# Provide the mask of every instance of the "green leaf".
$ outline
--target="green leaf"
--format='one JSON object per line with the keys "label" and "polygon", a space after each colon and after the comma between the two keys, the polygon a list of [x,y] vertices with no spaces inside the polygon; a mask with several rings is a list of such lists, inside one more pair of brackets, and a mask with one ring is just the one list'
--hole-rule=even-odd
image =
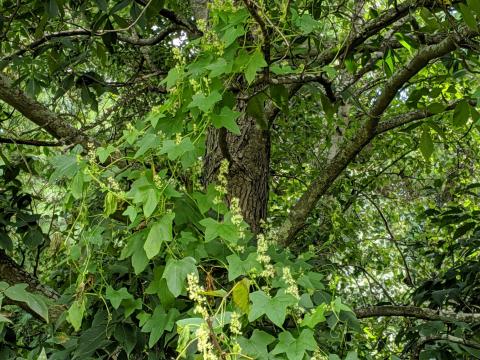
{"label": "green leaf", "polygon": [[110,155],[116,150],[114,146],[110,144],[106,147],[107,148],[101,147],[97,148],[96,153],[99,158],[100,162],[103,163],[107,160]]}
{"label": "green leaf", "polygon": [[175,213],[169,213],[162,216],[158,222],[154,223],[150,230],[144,245],[144,249],[148,259],[150,259],[157,255],[160,251],[163,242],[170,242],[173,240],[172,231],[172,224],[175,217]]}
{"label": "green leaf", "polygon": [[469,28],[474,31],[478,31],[478,25],[474,15],[472,11],[465,4],[461,3],[459,3],[459,9],[462,15],[464,21]]}
{"label": "green leaf", "polygon": [[250,284],[248,279],[245,278],[235,284],[232,291],[232,295],[234,304],[244,313],[248,314],[249,310],[249,290]]}
{"label": "green leaf", "polygon": [[268,127],[268,125],[265,113],[264,104],[265,94],[261,93],[252,97],[248,102],[246,109],[246,113],[256,119],[257,124],[261,129],[266,130]]}
{"label": "green leaf", "polygon": [[5,250],[12,251],[13,249],[13,243],[10,237],[6,232],[0,231],[0,248]]}
{"label": "green leaf", "polygon": [[47,0],[46,7],[46,11],[49,17],[52,18],[57,17],[59,14],[59,9],[58,4],[56,0]]}
{"label": "green leaf", "polygon": [[177,81],[183,77],[184,71],[183,69],[176,66],[170,69],[168,73],[166,78],[160,83],[162,84],[166,84],[167,89],[171,89],[175,84],[176,86]]}
{"label": "green leaf", "polygon": [[134,269],[135,274],[137,275],[141,273],[146,267],[148,264],[149,260],[143,248],[144,247],[139,247],[133,254],[131,258],[132,265]]}
{"label": "green leaf", "polygon": [[4,316],[5,315],[0,314],[0,324],[3,323],[11,323],[11,320]]}
{"label": "green leaf", "polygon": [[237,135],[242,134],[235,120],[240,116],[241,113],[233,110],[228,107],[223,107],[220,114],[216,114],[212,115],[212,122],[214,126],[218,129],[224,127],[233,133]]}
{"label": "green leaf", "polygon": [[2,292],[6,297],[10,299],[18,302],[22,302],[26,303],[28,307],[41,317],[48,323],[49,319],[48,314],[48,308],[46,304],[43,299],[39,296],[31,293],[26,290],[28,284],[16,284],[16,285],[9,287]]}
{"label": "green leaf", "polygon": [[300,325],[303,327],[308,327],[313,329],[317,324],[326,321],[324,314],[327,309],[327,305],[324,303],[316,307],[311,313],[307,313],[304,318]]}
{"label": "green leaf", "polygon": [[185,137],[178,143],[172,140],[165,140],[159,154],[167,154],[168,160],[174,160],[178,158],[186,153],[195,150],[194,146],[189,137]]}
{"label": "green leaf", "polygon": [[134,158],[138,158],[143,155],[149,150],[155,149],[159,147],[160,145],[160,140],[157,135],[150,133],[145,135],[142,139],[137,142],[137,144],[139,147],[137,151],[134,156]]}
{"label": "green leaf", "polygon": [[126,210],[121,214],[129,217],[130,222],[133,222],[136,218],[138,213],[135,207],[131,205],[129,205]]}
{"label": "green leaf", "polygon": [[111,286],[108,286],[106,292],[106,297],[111,303],[114,309],[118,309],[122,301],[128,299],[132,299],[133,301],[133,295],[131,295],[125,287],[122,287],[122,288],[118,290],[114,290]]}
{"label": "green leaf", "polygon": [[271,97],[275,103],[275,105],[285,113],[288,113],[289,93],[287,88],[283,85],[278,85],[274,84],[269,87]]}
{"label": "green leaf", "polygon": [[224,44],[225,48],[229,47],[238,37],[243,35],[244,33],[245,35],[245,29],[241,26],[236,26],[234,27],[229,27],[225,32],[221,38],[221,41],[225,43]]}
{"label": "green leaf", "polygon": [[465,100],[461,100],[456,106],[453,115],[453,125],[456,127],[460,127],[465,126],[470,116],[470,107],[469,103]]}
{"label": "green leaf", "polygon": [[286,317],[286,311],[288,307],[296,304],[297,300],[292,295],[283,293],[279,291],[276,296],[272,298],[262,291],[257,291],[250,294],[250,300],[253,302],[248,317],[249,321],[251,322],[257,319],[261,316],[265,314],[273,323],[281,328]]}
{"label": "green leaf", "polygon": [[201,225],[205,226],[205,242],[209,242],[213,240],[217,237],[220,237],[225,240],[235,245],[240,237],[237,226],[232,224],[226,223],[220,223],[215,220],[211,218],[207,218],[200,221]]}
{"label": "green leaf", "polygon": [[213,78],[217,77],[221,75],[230,73],[233,65],[232,62],[228,62],[223,58],[219,58],[219,59],[205,68],[210,71],[210,77]]}
{"label": "green leaf", "polygon": [[358,356],[356,351],[350,351],[347,353],[347,357],[346,355],[345,360],[358,360]]}
{"label": "green leaf", "polygon": [[283,332],[278,335],[279,342],[272,351],[272,354],[276,355],[284,352],[289,360],[301,360],[305,357],[306,351],[315,351],[317,348],[317,344],[315,340],[313,335],[313,331],[308,329],[304,329],[300,334],[298,338],[294,338],[290,332]]}
{"label": "green leaf", "polygon": [[245,354],[252,356],[252,358],[257,359],[272,359],[269,355],[268,346],[275,341],[275,337],[261,330],[255,329],[249,339],[242,338],[238,339],[240,345],[242,349],[242,353],[245,352]]}
{"label": "green leaf", "polygon": [[420,149],[424,157],[427,161],[429,160],[433,152],[434,148],[434,146],[432,138],[430,134],[430,130],[428,128],[424,128],[421,139],[420,144]]}
{"label": "green leaf", "polygon": [[467,0],[467,4],[469,9],[472,11],[476,13],[477,17],[480,17],[480,2],[477,0]]}
{"label": "green leaf", "polygon": [[114,193],[110,192],[109,191],[105,197],[104,204],[104,213],[106,217],[116,212],[118,204],[117,198]]}
{"label": "green leaf", "polygon": [[90,359],[97,349],[101,349],[107,347],[110,343],[107,339],[107,316],[106,312],[102,310],[98,310],[95,314],[94,318],[90,326],[86,329],[82,331],[78,339],[76,348],[73,354],[72,360],[79,360]]}
{"label": "green leaf", "polygon": [[85,302],[84,298],[79,300],[75,300],[70,307],[67,314],[67,319],[71,324],[74,328],[76,332],[80,330],[85,310]]}
{"label": "green leaf", "polygon": [[300,28],[300,29],[304,35],[307,35],[316,30],[319,28],[320,23],[313,18],[310,14],[304,14],[300,16],[299,15],[295,21],[295,25]]}
{"label": "green leaf", "polygon": [[177,309],[173,308],[167,314],[161,306],[157,306],[154,311],[153,315],[149,318],[143,326],[141,332],[150,332],[149,343],[149,347],[152,348],[158,341],[165,331],[172,331],[175,321],[178,317],[180,315]]}
{"label": "green leaf", "polygon": [[166,279],[168,288],[173,295],[177,297],[181,294],[185,287],[184,283],[186,278],[188,274],[193,273],[198,274],[196,266],[195,267],[196,262],[194,258],[190,257],[187,257],[180,260],[170,259],[167,262],[162,278]]}
{"label": "green leaf", "polygon": [[268,65],[265,60],[262,52],[257,48],[250,56],[247,63],[246,67],[244,71],[246,80],[247,80],[248,84],[252,83],[256,76],[257,71],[264,67]]}
{"label": "green leaf", "polygon": [[130,256],[131,256],[131,261],[136,275],[140,274],[144,270],[148,264],[149,260],[146,255],[143,247],[145,235],[146,231],[139,231],[134,234],[127,243],[127,245],[123,248],[121,253],[120,260],[122,260]]}
{"label": "green leaf", "polygon": [[246,275],[254,269],[260,271],[261,267],[260,263],[256,259],[256,253],[250,253],[246,260],[241,260],[237,254],[234,254],[227,256],[228,266],[228,280],[231,281],[242,275]]}
{"label": "green leaf", "polygon": [[188,108],[192,108],[196,107],[200,109],[200,110],[204,112],[208,112],[209,110],[213,109],[213,106],[222,99],[222,96],[218,91],[214,90],[207,96],[206,97],[204,93],[198,93],[194,95],[193,95],[191,103],[188,106]]}
{"label": "green leaf", "polygon": [[71,184],[70,191],[72,195],[75,199],[79,199],[82,198],[83,194],[84,176],[83,172],[79,171],[74,177]]}
{"label": "green leaf", "polygon": [[414,49],[418,48],[418,44],[412,39],[406,35],[402,33],[397,33],[399,32],[395,33],[395,36],[402,46],[404,47],[411,53],[413,50]]}
{"label": "green leaf", "polygon": [[160,199],[160,195],[158,191],[157,190],[153,188],[148,188],[150,189],[146,190],[146,195],[144,199],[143,210],[145,217],[147,218],[151,216],[155,210],[157,206]]}
{"label": "green leaf", "polygon": [[135,328],[131,325],[123,323],[118,323],[115,328],[114,335],[115,338],[126,352],[127,356],[132,352],[135,347],[137,343],[137,336]]}
{"label": "green leaf", "polygon": [[431,113],[436,114],[440,113],[444,111],[446,107],[444,104],[440,103],[436,102],[438,103],[433,103],[428,105],[428,109]]}
{"label": "green leaf", "polygon": [[335,313],[340,314],[341,311],[352,312],[353,314],[353,311],[346,305],[342,303],[342,299],[340,297],[336,297],[333,303],[332,309]]}
{"label": "green leaf", "polygon": [[43,346],[41,352],[37,358],[37,360],[48,360],[45,349]]}

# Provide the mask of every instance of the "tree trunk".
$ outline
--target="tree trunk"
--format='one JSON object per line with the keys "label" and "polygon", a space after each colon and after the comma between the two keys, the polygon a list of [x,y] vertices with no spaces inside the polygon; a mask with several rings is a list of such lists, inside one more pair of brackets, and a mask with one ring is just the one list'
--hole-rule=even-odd
{"label": "tree trunk", "polygon": [[[216,182],[221,161],[226,158],[229,162],[227,203],[230,204],[232,198],[238,198],[244,219],[250,226],[254,234],[260,231],[261,220],[266,219],[269,187],[270,139],[269,131],[258,128],[255,119],[247,115],[242,115],[237,122],[242,133],[238,136],[228,132],[224,129],[210,129],[207,135],[206,150],[203,181],[205,185]],[[244,108],[246,104],[238,104],[237,109]]]}

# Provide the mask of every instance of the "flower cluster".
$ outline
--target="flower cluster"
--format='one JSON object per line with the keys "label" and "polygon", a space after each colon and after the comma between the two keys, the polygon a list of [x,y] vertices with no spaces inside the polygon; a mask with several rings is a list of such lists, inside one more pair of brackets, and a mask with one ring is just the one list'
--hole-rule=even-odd
{"label": "flower cluster", "polygon": [[180,133],[176,133],[175,140],[175,144],[177,145],[181,143],[182,139],[182,137]]}
{"label": "flower cluster", "polygon": [[240,335],[242,334],[241,330],[242,326],[240,320],[240,316],[237,312],[233,312],[231,316],[230,327],[230,332],[235,335]]}
{"label": "flower cluster", "polygon": [[87,151],[88,149],[87,155],[88,161],[91,163],[95,163],[96,159],[95,144],[91,142],[90,142],[88,143],[87,144]]}
{"label": "flower cluster", "polygon": [[162,188],[166,185],[165,184],[162,178],[157,174],[156,173],[153,177],[153,179],[155,186],[159,189],[164,189]]}
{"label": "flower cluster", "polygon": [[245,232],[242,226],[242,224],[244,219],[241,210],[239,202],[239,199],[235,197],[231,199],[230,207],[230,210],[232,214],[231,220],[232,224],[236,226],[238,230],[239,236],[242,240],[245,236]]}
{"label": "flower cluster", "polygon": [[202,49],[205,51],[211,51],[217,55],[222,56],[224,52],[224,43],[219,39],[218,34],[209,28],[206,21],[200,18],[197,22],[197,27],[204,33],[201,39]]}
{"label": "flower cluster", "polygon": [[115,191],[121,191],[119,183],[111,176],[107,178],[107,181],[109,189]]}
{"label": "flower cluster", "polygon": [[210,341],[210,331],[206,322],[203,322],[197,330],[195,334],[197,338],[197,345],[198,351],[202,353],[204,360],[216,360],[218,357],[215,355],[212,343]]}
{"label": "flower cluster", "polygon": [[287,285],[286,293],[293,295],[296,299],[300,299],[300,297],[298,287],[296,282],[293,278],[291,274],[290,268],[286,266],[286,267],[283,268],[282,278],[283,280]]}
{"label": "flower cluster", "polygon": [[182,53],[180,48],[176,47],[173,47],[172,49],[173,57],[177,64],[178,65],[182,65],[186,63],[185,59]]}
{"label": "flower cluster", "polygon": [[241,207],[240,209],[239,199],[235,197],[231,199],[230,209],[232,213],[231,221],[234,225],[238,226],[242,224],[243,220],[243,217],[241,213]]}
{"label": "flower cluster", "polygon": [[[215,190],[221,195],[225,195],[227,192],[228,181],[226,175],[227,173],[228,175],[229,164],[228,160],[224,159],[221,163],[217,179],[218,182],[216,186],[215,185]],[[218,205],[222,203],[222,198],[221,196],[217,196],[214,200],[214,204]]]}
{"label": "flower cluster", "polygon": [[271,263],[271,259],[267,252],[269,247],[269,243],[263,234],[259,234],[257,237],[257,258],[256,256],[257,261],[263,265],[264,269],[260,275],[265,278],[274,277],[275,273],[275,269]]}
{"label": "flower cluster", "polygon": [[205,296],[201,294],[205,291],[203,287],[199,285],[199,280],[197,275],[193,273],[187,274],[187,288],[188,294],[190,299],[196,303],[194,310],[194,312],[200,315],[205,319],[208,319],[209,315],[206,307],[207,301]]}

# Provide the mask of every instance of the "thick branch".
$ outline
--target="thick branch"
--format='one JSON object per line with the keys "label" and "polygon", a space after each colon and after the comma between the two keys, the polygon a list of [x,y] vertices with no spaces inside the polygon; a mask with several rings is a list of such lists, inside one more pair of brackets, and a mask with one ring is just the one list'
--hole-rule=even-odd
{"label": "thick branch", "polygon": [[412,306],[405,306],[386,305],[382,306],[376,306],[354,309],[357,319],[386,316],[389,317],[394,316],[415,318],[425,320],[438,320],[451,323],[454,322],[480,323],[480,313],[467,313],[459,312],[457,313],[449,311],[438,311],[431,309]]}
{"label": "thick branch", "polygon": [[95,140],[89,138],[56,114],[37,101],[29,97],[22,91],[13,86],[10,79],[2,73],[0,73],[0,99],[8,104],[34,123],[47,131],[51,135],[64,143],[75,144],[80,144],[87,148],[89,143],[95,143]]}
{"label": "thick branch", "polygon": [[457,45],[457,36],[450,34],[438,44],[424,47],[420,49],[407,65],[397,71],[386,83],[382,92],[375,101],[367,119],[352,139],[344,141],[343,145],[332,159],[327,161],[320,171],[320,176],[315,179],[291,210],[287,219],[281,227],[279,237],[280,242],[283,246],[290,244],[298,233],[305,225],[307,219],[319,200],[348,165],[356,156],[377,134],[377,127],[379,120],[398,92],[412,77],[429,64],[431,60],[441,57],[456,49]]}
{"label": "thick branch", "polygon": [[373,118],[377,118],[381,116],[394,98],[399,90],[403,87],[405,83],[409,80],[421,70],[428,65],[431,60],[436,59],[445,55],[456,49],[457,45],[456,35],[452,34],[443,39],[440,43],[421,48],[409,63],[397,72],[395,72],[385,85],[381,95],[376,100],[370,112],[370,116]]}

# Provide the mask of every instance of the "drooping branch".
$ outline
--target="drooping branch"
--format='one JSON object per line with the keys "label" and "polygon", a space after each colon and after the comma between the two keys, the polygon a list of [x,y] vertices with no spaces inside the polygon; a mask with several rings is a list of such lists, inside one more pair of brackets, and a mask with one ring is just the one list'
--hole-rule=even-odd
{"label": "drooping branch", "polygon": [[47,108],[42,104],[26,95],[23,91],[13,86],[11,80],[4,74],[0,72],[0,99],[18,111],[28,119],[45,130],[55,138],[64,143],[69,144],[80,144],[86,148],[88,147],[88,144],[96,144],[95,140],[90,138],[82,133],[62,118],[57,114]]}
{"label": "drooping branch", "polygon": [[420,358],[421,351],[427,343],[439,341],[446,341],[455,343],[476,349],[480,350],[480,343],[454,336],[444,334],[446,335],[435,335],[423,337],[420,338],[413,349],[411,359],[416,360]]}
{"label": "drooping branch", "polygon": [[411,306],[382,305],[384,306],[375,306],[360,308],[354,310],[357,318],[360,319],[385,316],[388,317],[394,316],[415,318],[425,320],[438,320],[451,323],[454,322],[480,323],[480,313],[469,313],[445,311],[439,310],[439,311],[431,309]]}
{"label": "drooping branch", "polygon": [[381,117],[399,91],[411,78],[428,65],[430,61],[446,55],[456,49],[461,40],[460,35],[451,33],[438,44],[421,47],[407,65],[395,72],[385,84],[383,90],[374,103],[366,119],[351,139],[346,139],[337,153],[332,159],[327,161],[323,168],[319,170],[320,175],[311,184],[290,211],[288,217],[280,229],[279,236],[280,243],[285,246],[293,242],[296,235],[305,225],[307,219],[319,200],[328,190],[337,178],[356,156],[377,134],[377,126]]}

